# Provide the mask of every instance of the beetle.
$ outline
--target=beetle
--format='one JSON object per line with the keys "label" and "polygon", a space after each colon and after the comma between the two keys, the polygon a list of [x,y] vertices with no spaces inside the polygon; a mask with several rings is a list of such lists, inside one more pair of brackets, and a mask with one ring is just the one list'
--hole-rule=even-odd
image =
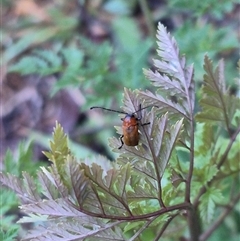
{"label": "beetle", "polygon": [[[149,107],[151,106],[148,106],[141,108],[141,104],[140,103],[139,108],[137,111],[130,114],[126,112],[122,111],[115,110],[102,107],[95,106],[90,108],[91,109],[95,109],[97,108],[109,111],[118,113],[125,114],[125,117],[120,119],[123,121],[122,125],[123,135],[120,136],[121,146],[117,149],[121,149],[124,144],[128,146],[137,146],[139,142],[140,136],[139,137],[138,127],[142,118],[142,116],[137,117],[135,114],[140,111]],[[141,126],[142,126],[150,124],[150,122],[149,122],[141,124]]]}

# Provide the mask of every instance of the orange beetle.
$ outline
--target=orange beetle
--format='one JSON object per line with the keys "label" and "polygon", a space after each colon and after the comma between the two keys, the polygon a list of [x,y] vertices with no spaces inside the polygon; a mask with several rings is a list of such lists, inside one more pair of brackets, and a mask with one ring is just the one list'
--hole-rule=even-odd
{"label": "orange beetle", "polygon": [[[121,111],[120,111],[109,109],[102,107],[92,107],[89,109],[93,109],[98,108],[114,112],[119,113],[125,114],[127,115],[123,118],[120,119],[123,121],[122,126],[123,131],[123,135],[120,136],[121,146],[117,149],[121,149],[124,144],[128,146],[137,146],[139,142],[140,137],[139,136],[138,127],[140,119],[141,121],[142,116],[137,117],[135,114],[136,113],[146,108],[151,107],[149,106],[142,108],[141,107],[141,103],[139,106],[139,110],[136,111],[131,114]],[[141,123],[142,126],[150,124],[150,122],[142,124]]]}

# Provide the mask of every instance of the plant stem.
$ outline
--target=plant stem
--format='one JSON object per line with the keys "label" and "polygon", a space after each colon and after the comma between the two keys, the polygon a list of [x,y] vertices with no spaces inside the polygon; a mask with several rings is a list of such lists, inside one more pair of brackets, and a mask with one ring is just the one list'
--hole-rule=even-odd
{"label": "plant stem", "polygon": [[199,237],[201,232],[200,221],[196,208],[193,206],[191,207],[193,208],[187,211],[188,215],[187,214],[188,219],[188,223],[190,235],[190,240],[193,241],[199,241]]}
{"label": "plant stem", "polygon": [[151,213],[148,213],[140,215],[127,216],[121,215],[123,216],[116,215],[112,215],[100,213],[96,213],[85,209],[81,207],[76,205],[69,200],[67,200],[69,204],[79,211],[85,214],[93,217],[97,217],[107,219],[116,220],[135,221],[146,220],[147,218],[151,218],[157,216],[159,216],[165,213],[171,212],[177,210],[187,210],[191,209],[191,205],[188,203],[182,203],[178,204],[163,208]]}
{"label": "plant stem", "polygon": [[159,218],[157,216],[149,220],[131,237],[132,238],[128,240],[131,241],[137,240],[136,239],[150,224],[154,221],[155,221],[156,218]]}
{"label": "plant stem", "polygon": [[[191,209],[187,210],[187,214],[188,224],[190,235],[190,240],[193,241],[198,241],[201,231],[200,226],[200,222],[197,211],[197,207],[194,207],[191,203],[190,196],[191,198],[191,182],[193,174],[194,168],[194,154],[195,144],[194,139],[195,139],[194,118],[194,98],[191,93],[194,89],[193,74],[193,70],[192,70],[190,75],[187,77],[184,72],[183,75],[186,79],[185,83],[191,83],[192,81],[192,86],[191,84],[185,85],[185,90],[187,98],[187,101],[189,109],[190,129],[190,157],[189,170],[186,182],[185,198],[185,202],[187,202],[191,205]],[[187,78],[191,78],[191,81],[187,80]]]}
{"label": "plant stem", "polygon": [[139,0],[139,3],[143,12],[144,16],[146,20],[147,27],[148,27],[151,38],[154,39],[155,37],[155,30],[152,17],[148,7],[147,2],[146,0]]}
{"label": "plant stem", "polygon": [[156,241],[160,240],[160,238],[166,229],[173,219],[179,215],[179,213],[176,213],[176,214],[169,218],[169,219],[163,226],[161,230],[157,236],[155,237],[154,241]]}
{"label": "plant stem", "polygon": [[[190,233],[190,240],[193,241],[197,241],[199,240],[200,232],[201,234],[200,221],[197,212],[197,207],[194,207],[192,204],[192,209],[188,210],[187,212],[189,229]],[[186,186],[185,201],[189,203],[191,203],[190,197],[191,191],[191,181],[193,173],[194,165],[194,123],[195,122],[191,121],[191,138],[190,157],[190,163],[188,177],[186,182]]]}
{"label": "plant stem", "polygon": [[237,130],[236,130],[229,143],[226,149],[219,162],[217,166],[218,168],[219,170],[220,168],[227,159],[227,156],[233,144],[237,137],[237,136],[240,132],[240,125]]}
{"label": "plant stem", "polygon": [[190,199],[191,187],[191,181],[193,173],[194,165],[194,124],[192,120],[191,122],[191,139],[190,154],[190,158],[189,169],[188,176],[186,182],[186,188],[185,197],[185,201],[191,203]]}

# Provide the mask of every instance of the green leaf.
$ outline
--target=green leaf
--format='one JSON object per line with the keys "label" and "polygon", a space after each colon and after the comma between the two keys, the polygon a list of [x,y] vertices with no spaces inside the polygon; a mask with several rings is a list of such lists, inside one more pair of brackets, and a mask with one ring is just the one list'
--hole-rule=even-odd
{"label": "green leaf", "polygon": [[5,201],[0,202],[0,211],[1,215],[5,215],[5,214],[13,209],[17,208],[19,202],[16,195],[13,191],[3,188],[1,190],[1,199]]}
{"label": "green leaf", "polygon": [[216,202],[217,203],[222,202],[220,201],[224,199],[223,198],[221,191],[215,187],[209,187],[206,192],[201,196],[200,201],[199,209],[200,211],[200,215],[203,221],[207,223],[209,223],[212,221],[215,211]]}
{"label": "green leaf", "polygon": [[49,27],[50,28],[45,28],[40,30],[38,29],[34,31],[34,29],[32,29],[32,33],[31,34],[27,34],[21,38],[15,43],[8,48],[7,49],[4,53],[3,58],[3,63],[7,63],[20,54],[28,48],[33,44],[36,44],[44,42],[49,39],[55,36],[58,30],[57,28]]}
{"label": "green leaf", "polygon": [[[68,147],[67,136],[64,132],[62,127],[61,126],[58,122],[56,122],[56,126],[54,129],[53,137],[53,141],[50,141],[50,146],[51,150],[48,152],[43,152],[48,159],[52,162],[53,162],[58,172],[58,176],[59,174],[61,179],[64,183],[66,172],[66,171],[64,167],[67,157],[70,153],[70,151]],[[68,184],[66,183],[65,183],[66,185]]]}
{"label": "green leaf", "polygon": [[[204,123],[198,123],[196,124],[195,133],[195,147],[194,154],[195,152],[195,157],[202,156],[212,155],[210,153],[216,142],[216,140],[214,130],[212,126],[208,124]],[[204,158],[203,160],[205,160]]]}
{"label": "green leaf", "polygon": [[147,85],[144,80],[144,76],[142,74],[142,68],[147,65],[148,54],[153,43],[150,39],[144,39],[142,38],[138,27],[136,23],[131,18],[127,17],[122,17],[120,18],[116,18],[113,22],[113,28],[115,31],[115,35],[116,49],[114,53],[116,57],[115,60],[115,64],[117,68],[118,73],[113,76],[116,82],[121,82],[123,86],[133,88],[139,88],[139,83],[141,83],[141,88]]}
{"label": "green leaf", "polygon": [[240,102],[239,98],[228,94],[225,85],[224,80],[224,76],[223,61],[220,61],[215,71],[213,68],[212,61],[205,55],[204,64],[204,68],[206,73],[204,76],[204,84],[202,88],[202,97],[200,101],[200,104],[203,110],[196,115],[196,120],[200,122],[206,122],[210,124],[216,124],[217,122],[223,126],[229,131],[231,127],[233,116],[234,118],[235,111],[240,109]]}
{"label": "green leaf", "polygon": [[[151,181],[149,177],[144,177],[139,175],[138,172],[134,172],[131,177],[130,182],[130,186],[128,191],[127,192],[127,198],[129,202],[130,204],[131,202],[131,207],[136,208],[134,207],[138,206],[141,201],[152,200],[157,200],[158,196],[157,195],[157,185],[153,182]],[[159,206],[157,205],[155,205],[155,209],[159,208]],[[140,208],[140,209],[142,213],[142,208]],[[139,206],[143,207],[143,205],[141,205]],[[135,169],[137,169],[136,166]]]}
{"label": "green leaf", "polygon": [[47,62],[37,57],[33,56],[27,56],[23,58],[18,62],[15,65],[11,66],[9,70],[12,72],[19,72],[24,75],[26,75],[39,72],[39,68],[40,69],[46,70],[48,67]]}
{"label": "green leaf", "polygon": [[137,222],[130,222],[126,224],[123,231],[126,233],[127,232],[131,230],[135,230],[140,227],[144,224],[144,221],[139,221]]}
{"label": "green leaf", "polygon": [[21,176],[23,171],[25,171],[32,175],[35,175],[36,169],[37,168],[41,165],[43,165],[43,163],[39,161],[34,163],[33,158],[33,143],[31,142],[24,141],[19,143],[13,157],[12,151],[8,150],[7,151],[4,158],[4,173],[8,172],[17,176]]}
{"label": "green leaf", "polygon": [[6,241],[10,241],[15,240],[16,237],[17,239],[19,229],[20,228],[15,226],[17,225],[11,226],[12,225],[8,226],[7,230],[6,231],[1,228],[0,231],[0,236],[2,239],[2,240]]}
{"label": "green leaf", "polygon": [[[139,43],[141,39],[140,33],[138,29],[137,24],[130,18],[124,17],[126,18],[122,17],[120,18],[116,18],[113,22],[113,28],[115,29],[116,33],[117,39],[120,43],[121,46],[125,49],[129,51],[131,51],[135,50],[136,46],[136,43]],[[131,34],[134,33],[136,34]]]}
{"label": "green leaf", "polygon": [[83,51],[73,47],[68,47],[70,48],[64,48],[61,52],[61,53],[66,64],[66,67],[63,67],[63,70],[59,80],[54,87],[53,92],[53,94],[60,90],[61,89],[71,86],[79,86],[83,79],[84,78],[80,76],[84,74],[83,73],[82,67],[84,54],[83,55]]}

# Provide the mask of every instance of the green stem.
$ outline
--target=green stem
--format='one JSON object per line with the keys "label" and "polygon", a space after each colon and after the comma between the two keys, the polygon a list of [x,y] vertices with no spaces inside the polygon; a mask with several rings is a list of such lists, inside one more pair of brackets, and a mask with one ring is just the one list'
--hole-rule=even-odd
{"label": "green stem", "polygon": [[146,22],[150,35],[152,39],[155,39],[155,29],[152,16],[151,12],[148,7],[147,2],[146,0],[139,0],[139,2],[140,6],[145,18]]}

